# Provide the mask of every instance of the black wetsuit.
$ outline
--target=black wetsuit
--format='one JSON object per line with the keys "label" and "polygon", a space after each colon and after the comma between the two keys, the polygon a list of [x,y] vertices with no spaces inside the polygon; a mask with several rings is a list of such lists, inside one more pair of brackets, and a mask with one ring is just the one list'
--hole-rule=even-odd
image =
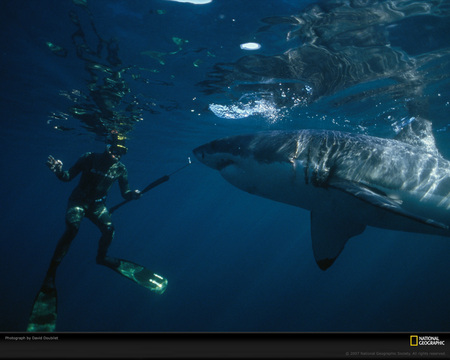
{"label": "black wetsuit", "polygon": [[67,171],[56,172],[57,177],[63,181],[70,181],[81,172],[81,178],[79,184],[73,191],[69,199],[66,215],[66,229],[59,241],[55,250],[46,278],[48,284],[54,283],[56,269],[69,249],[71,243],[77,234],[82,220],[85,215],[101,230],[102,235],[100,239],[96,261],[100,264],[108,266],[117,271],[118,259],[106,257],[107,250],[114,237],[114,229],[110,214],[105,204],[107,194],[113,183],[118,180],[122,196],[129,201],[133,198],[133,193],[129,187],[126,167],[121,162],[113,159],[107,151],[103,153],[86,153]]}
{"label": "black wetsuit", "polygon": [[[61,169],[62,163],[49,156],[48,164],[51,170],[55,172],[58,178],[63,181],[70,181],[81,172],[81,178],[79,184],[73,191],[69,199],[66,215],[66,230],[58,242],[43,283],[35,299],[29,321],[27,331],[54,331],[56,325],[57,311],[57,295],[55,283],[56,270],[69,248],[72,241],[77,234],[82,220],[84,216],[88,217],[100,230],[102,234],[99,244],[96,260],[98,264],[105,265],[121,275],[146,288],[157,293],[161,294],[165,291],[168,280],[143,266],[127,260],[106,256],[108,248],[114,236],[114,228],[112,224],[110,213],[105,204],[107,193],[114,182],[118,180],[122,196],[127,200],[140,198],[140,191],[131,191],[128,184],[127,171],[124,165],[113,157],[112,153],[106,151],[102,154],[86,153],[67,172]],[[56,163],[60,166],[55,168]]]}

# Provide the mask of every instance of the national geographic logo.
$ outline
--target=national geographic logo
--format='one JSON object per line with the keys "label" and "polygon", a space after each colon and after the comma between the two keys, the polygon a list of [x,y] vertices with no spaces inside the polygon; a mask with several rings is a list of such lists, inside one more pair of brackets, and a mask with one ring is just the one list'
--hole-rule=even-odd
{"label": "national geographic logo", "polygon": [[445,346],[445,340],[440,340],[438,336],[425,336],[411,335],[410,338],[410,346]]}

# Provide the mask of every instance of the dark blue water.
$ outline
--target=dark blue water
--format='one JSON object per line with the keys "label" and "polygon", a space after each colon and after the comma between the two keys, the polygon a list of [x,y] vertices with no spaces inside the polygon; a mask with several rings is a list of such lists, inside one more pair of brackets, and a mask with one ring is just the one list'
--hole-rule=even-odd
{"label": "dark blue water", "polygon": [[[1,55],[1,164],[0,331],[25,331],[35,295],[40,287],[57,242],[63,231],[67,200],[78,179],[70,183],[59,182],[44,164],[49,153],[63,161],[66,169],[86,151],[104,151],[106,133],[115,127],[127,135],[129,151],[123,161],[128,169],[131,188],[142,188],[152,181],[185,165],[194,148],[218,137],[261,130],[315,128],[332,129],[392,138],[406,117],[420,115],[431,120],[439,149],[448,159],[450,93],[449,68],[449,2],[321,1],[313,8],[314,1],[274,0],[259,1],[215,0],[203,6],[164,0],[138,1],[102,0],[72,1],[49,0],[39,1],[7,0],[0,3]],[[219,174],[194,160],[193,164],[135,202],[126,205],[113,214],[116,235],[108,254],[140,263],[167,277],[170,283],[164,295],[157,295],[94,263],[100,231],[86,219],[57,273],[59,331],[447,331],[450,317],[448,283],[450,242],[448,238],[370,228],[350,240],[332,268],[320,271],[312,255],[309,212],[248,194],[227,183]],[[287,64],[285,54],[312,45],[317,47],[304,62],[301,77],[292,70],[296,62]],[[115,73],[128,91],[106,88]],[[107,199],[110,206],[122,201],[116,185]],[[241,50],[240,43],[260,42],[260,50]],[[236,66],[253,58],[265,59],[249,69]],[[326,78],[322,81],[311,75],[314,65]],[[363,72],[354,70],[361,61]],[[378,15],[368,22],[368,13]]]}

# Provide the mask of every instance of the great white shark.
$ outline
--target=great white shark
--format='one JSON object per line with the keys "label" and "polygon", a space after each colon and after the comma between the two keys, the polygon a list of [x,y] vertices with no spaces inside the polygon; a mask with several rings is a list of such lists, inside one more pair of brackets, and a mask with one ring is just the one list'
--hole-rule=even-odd
{"label": "great white shark", "polygon": [[314,257],[319,267],[324,270],[330,267],[343,249],[348,239],[362,233],[369,226],[393,230],[445,236],[450,236],[450,162],[441,156],[436,147],[430,122],[423,119],[416,119],[403,128],[394,140],[356,134],[326,130],[270,131],[253,134],[233,136],[212,141],[193,150],[195,156],[202,163],[218,171],[228,182],[249,193],[309,210],[311,214],[311,234]]}

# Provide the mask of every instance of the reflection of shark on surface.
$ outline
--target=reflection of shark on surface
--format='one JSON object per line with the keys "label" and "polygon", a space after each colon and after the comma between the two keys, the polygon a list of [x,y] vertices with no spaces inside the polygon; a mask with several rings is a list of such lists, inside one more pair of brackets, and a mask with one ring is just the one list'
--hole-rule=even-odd
{"label": "reflection of shark on surface", "polygon": [[362,135],[322,130],[275,131],[229,137],[213,141],[194,149],[195,156],[204,164],[219,171],[224,178],[235,186],[249,193],[306,209],[311,210],[311,232],[314,255],[319,267],[324,270],[331,266],[344,247],[348,239],[362,233],[366,226],[370,226],[401,231],[450,236],[450,162],[443,158],[436,149],[430,121],[419,119],[409,124],[393,139],[385,139]]}
{"label": "reflection of shark on surface", "polygon": [[[304,106],[315,102],[324,97],[331,96],[345,90],[352,89],[340,102],[345,103],[383,95],[394,99],[419,98],[423,96],[425,86],[440,79],[441,73],[433,74],[433,70],[424,66],[431,66],[432,61],[444,57],[448,60],[450,48],[415,54],[410,54],[400,46],[392,46],[391,30],[399,28],[409,31],[407,27],[402,21],[411,17],[426,16],[439,20],[448,17],[449,13],[440,2],[425,1],[421,2],[389,1],[353,1],[337,0],[313,4],[297,15],[268,18],[261,20],[268,24],[261,32],[281,23],[292,28],[285,36],[287,46],[292,39],[301,44],[276,55],[254,54],[244,56],[231,63],[218,63],[205,81],[201,82],[206,94],[217,93],[228,93],[236,99],[249,94],[270,94],[273,102],[279,107],[294,107],[298,105]],[[357,87],[366,83],[368,87]],[[413,116],[425,114],[412,113]]]}

